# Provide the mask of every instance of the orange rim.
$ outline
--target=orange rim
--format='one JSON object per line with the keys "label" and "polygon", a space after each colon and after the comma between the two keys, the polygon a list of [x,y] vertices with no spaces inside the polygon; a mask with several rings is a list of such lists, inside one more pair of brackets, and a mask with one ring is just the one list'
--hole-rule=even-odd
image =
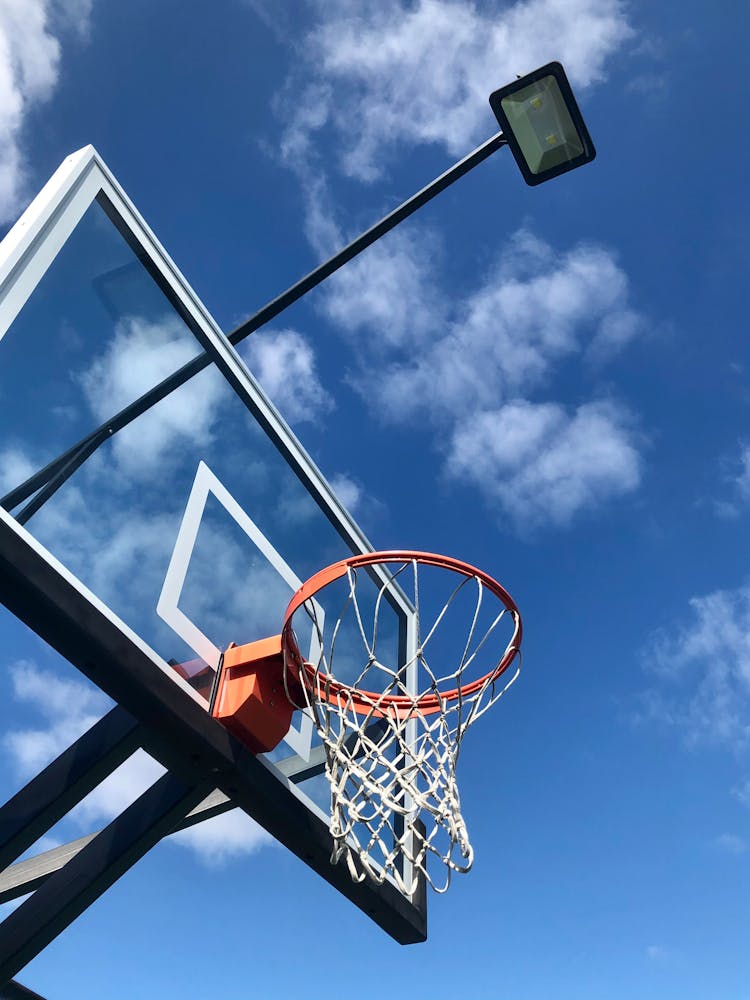
{"label": "orange rim", "polygon": [[[296,668],[307,677],[312,688],[316,688],[329,702],[337,702],[342,696],[349,700],[357,714],[364,715],[372,714],[383,715],[389,712],[401,717],[407,717],[417,709],[425,716],[441,711],[446,703],[469,697],[503,674],[514,660],[520,648],[522,636],[522,622],[517,606],[503,586],[487,574],[468,563],[443,555],[409,550],[396,550],[367,553],[348,557],[321,570],[306,581],[293,596],[285,612],[281,646]],[[493,670],[469,683],[443,692],[427,694],[416,700],[404,695],[386,695],[357,689],[331,678],[326,678],[325,691],[316,682],[316,669],[303,659],[297,646],[292,627],[292,616],[304,603],[331,583],[344,576],[348,570],[381,563],[409,563],[413,561],[449,570],[468,578],[476,578],[503,604],[514,620],[514,633],[502,658]]]}

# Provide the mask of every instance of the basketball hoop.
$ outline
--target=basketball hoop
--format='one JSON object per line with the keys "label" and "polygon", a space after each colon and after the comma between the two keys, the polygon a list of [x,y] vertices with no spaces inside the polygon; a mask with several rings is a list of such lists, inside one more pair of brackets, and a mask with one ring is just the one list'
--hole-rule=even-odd
{"label": "basketball hoop", "polygon": [[[296,592],[286,611],[281,637],[284,685],[288,699],[297,707],[309,709],[326,752],[326,773],[331,789],[331,833],[334,843],[332,863],[345,859],[353,879],[360,881],[369,876],[380,883],[390,877],[405,894],[413,895],[422,876],[438,893],[447,890],[452,872],[467,872],[473,864],[473,852],[462,815],[455,771],[465,731],[515,682],[520,668],[504,679],[520,650],[522,627],[519,611],[507,591],[486,573],[451,557],[412,551],[388,551],[352,556],[316,573]],[[379,660],[379,620],[384,603],[410,608],[413,630],[403,662],[390,663]],[[451,608],[459,604],[465,630],[453,662],[434,669],[429,662],[439,630],[448,628]],[[344,622],[351,619],[363,651],[351,682],[345,683],[333,674],[341,656],[336,652]],[[341,580],[344,598],[338,619],[324,630],[315,596]],[[294,617],[304,611],[321,651],[313,663],[302,657],[295,632]],[[358,574],[362,569],[376,589],[368,628],[358,594]],[[500,640],[499,656],[492,652],[506,623],[512,634]],[[425,591],[437,591],[440,599],[429,607]],[[489,660],[491,668],[473,676]],[[441,877],[429,869],[439,865]],[[444,588],[436,585],[435,570]],[[352,675],[350,655],[346,665]]]}

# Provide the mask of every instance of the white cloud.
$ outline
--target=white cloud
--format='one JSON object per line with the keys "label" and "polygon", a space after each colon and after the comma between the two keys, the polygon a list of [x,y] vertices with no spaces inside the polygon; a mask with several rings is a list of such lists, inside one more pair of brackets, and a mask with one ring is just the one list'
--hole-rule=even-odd
{"label": "white cloud", "polygon": [[177,316],[169,317],[158,323],[153,323],[136,316],[122,318],[117,325],[114,338],[104,354],[94,359],[88,370],[80,376],[80,381],[93,412],[103,419],[118,411],[186,363],[196,352],[196,344],[188,339],[184,325]]}
{"label": "white cloud", "polygon": [[272,514],[275,523],[276,529],[285,531],[292,527],[298,528],[304,524],[308,524],[311,531],[320,513],[320,509],[311,494],[296,481],[286,480],[280,483],[275,496],[275,506]]}
{"label": "white cloud", "polygon": [[264,330],[247,340],[240,348],[240,353],[268,395],[287,420],[292,423],[318,420],[321,415],[334,407],[333,401],[323,388],[318,375],[314,351],[303,336],[291,329],[277,330]]}
{"label": "white cloud", "polygon": [[72,813],[73,817],[83,830],[90,832],[106,824],[118,815],[165,773],[165,769],[142,750],[138,750],[81,801]]}
{"label": "white cloud", "polygon": [[487,96],[497,87],[555,58],[563,62],[574,85],[581,91],[604,78],[606,60],[634,35],[621,0],[519,0],[515,3],[478,3],[454,0],[417,0],[411,3],[386,0],[374,5],[319,0],[315,7],[319,22],[308,38],[304,53],[312,87],[293,90],[298,110],[288,130],[287,148],[299,157],[309,149],[309,133],[330,124],[337,133],[341,148],[340,166],[345,174],[367,181],[377,177],[398,143],[439,143],[455,156],[492,131],[493,121]]}
{"label": "white cloud", "polygon": [[36,841],[33,848],[34,853],[45,853],[54,850],[62,845],[63,841],[61,841],[59,837],[49,834],[45,834]]}
{"label": "white cloud", "polygon": [[640,482],[640,460],[626,414],[608,402],[582,404],[571,416],[560,406],[552,403],[538,404],[521,401],[510,403],[496,410],[476,412],[456,424],[447,459],[447,470],[450,475],[477,488],[499,501],[502,515],[509,516],[521,527],[531,527],[547,522],[565,526],[581,510],[594,507],[611,498],[635,490]]}
{"label": "white cloud", "polygon": [[[397,230],[378,241],[325,281],[316,297],[318,307],[354,345],[367,337],[368,350],[382,353],[393,347],[419,344],[435,333],[445,314],[447,304],[433,273],[442,260],[442,246],[436,236],[425,229],[415,230],[413,225],[410,230]],[[288,139],[282,142],[282,159],[298,174],[304,201],[304,228],[307,239],[321,259],[331,256],[347,242],[347,237],[338,224],[325,176],[304,166],[305,156],[310,157],[312,153],[290,152]],[[295,142],[302,142],[299,130],[294,130]]]}
{"label": "white cloud", "polygon": [[67,485],[40,510],[33,520],[33,534],[102,600],[121,614],[137,632],[146,619],[150,621],[177,531],[183,498],[166,493],[158,498],[156,507],[148,507],[140,496],[129,491],[129,484],[119,478],[111,462],[96,463],[90,460],[86,481],[77,486]]}
{"label": "white cloud", "polygon": [[330,479],[330,484],[333,490],[345,508],[351,513],[356,512],[362,501],[363,495],[361,487],[349,477],[343,474],[338,474]]}
{"label": "white cloud", "polygon": [[[300,488],[298,484],[286,481],[276,494],[275,520],[280,530],[288,531],[291,526],[296,529],[307,523],[311,531],[319,523],[320,509],[314,499],[307,491]],[[379,507],[379,502],[372,495],[367,495],[360,484],[346,474],[340,473],[330,477],[328,481],[333,492],[339,499],[344,508],[352,515],[360,517],[365,513],[376,511]]]}
{"label": "white cloud", "polygon": [[613,311],[604,317],[587,351],[587,358],[596,363],[602,363],[609,360],[620,351],[644,329],[643,318],[633,310],[626,308]]}
{"label": "white cloud", "polygon": [[49,99],[58,81],[61,55],[60,41],[52,32],[51,22],[56,19],[61,27],[73,27],[81,33],[85,33],[92,0],[77,0],[73,3],[49,0],[3,0],[0,4],[0,222],[11,221],[17,213],[25,195],[26,170],[22,146],[22,133],[27,114],[34,105]]}
{"label": "white cloud", "polygon": [[[289,484],[280,491],[277,497],[275,514],[278,524],[286,529],[291,526],[298,527],[306,523],[313,529],[320,515],[320,509],[312,497],[298,488],[296,484]],[[381,505],[375,497],[365,492],[360,483],[343,473],[338,473],[329,478],[329,485],[345,509],[362,523],[362,518],[367,519],[368,515],[375,515],[380,511]]]}
{"label": "white cloud", "polygon": [[212,867],[222,864],[234,857],[255,853],[262,848],[276,843],[266,831],[239,809],[234,809],[171,836],[171,840],[194,851],[204,863]]}
{"label": "white cloud", "polygon": [[714,842],[715,846],[721,851],[729,854],[738,855],[746,853],[749,847],[748,842],[744,838],[734,834],[725,833],[718,836]]}
{"label": "white cloud", "polygon": [[51,7],[51,21],[55,26],[59,25],[72,30],[85,37],[89,34],[90,18],[93,7],[93,0],[53,0]]}
{"label": "white cloud", "polygon": [[723,480],[728,483],[730,490],[730,498],[715,500],[714,505],[717,515],[728,518],[737,518],[750,504],[750,445],[740,444],[739,454],[733,457],[731,461],[723,461],[724,471]]}
{"label": "white cloud", "polygon": [[86,531],[70,526],[67,544],[70,563],[78,557],[71,550],[75,544],[79,559],[83,555],[86,561],[85,577],[96,594],[107,600],[109,595],[129,593],[133,599],[138,593],[151,594],[155,592],[157,579],[161,583],[163,567],[170,552],[174,530],[174,518],[165,515],[153,514],[149,516],[137,515],[126,509],[118,509],[94,531],[89,524]]}
{"label": "white cloud", "polygon": [[[264,830],[241,810],[235,809],[197,824],[170,837],[170,841],[197,854],[200,860],[212,867],[236,857],[254,853],[262,847],[275,842]],[[88,833],[107,824],[133,802],[165,773],[165,769],[140,749],[125,762],[81,802],[70,816]]]}
{"label": "white cloud", "polygon": [[[606,345],[611,353],[615,350],[615,331],[633,323],[634,314],[628,303],[628,279],[610,252],[600,247],[581,245],[557,256],[551,247],[525,229],[514,235],[500,261],[494,267],[483,284],[459,304],[443,335],[418,354],[416,361],[398,361],[383,373],[379,371],[368,382],[368,396],[375,399],[385,419],[405,419],[423,411],[437,421],[447,414],[464,414],[468,407],[491,407],[537,388],[549,378],[555,365],[570,355]],[[422,296],[409,302],[412,309],[417,309]]]}
{"label": "white cloud", "polygon": [[368,349],[376,354],[407,345],[413,352],[436,334],[443,322],[447,306],[433,275],[442,252],[434,236],[424,230],[416,234],[403,231],[392,233],[371,247],[326,282],[322,295],[322,309],[346,337],[355,342],[359,338],[368,337]]}
{"label": "white cloud", "polygon": [[[371,351],[353,380],[375,413],[385,422],[413,425],[416,418],[434,434],[450,477],[475,485],[486,497],[500,504],[502,514],[524,528],[548,522],[565,526],[577,513],[636,490],[641,480],[640,442],[626,409],[604,399],[585,402],[574,409],[532,398],[552,381],[561,363],[573,355],[585,360],[595,354],[602,363],[644,324],[630,307],[627,277],[610,252],[600,247],[579,244],[563,255],[525,229],[516,234],[481,286],[457,303],[442,325],[442,333],[415,350],[408,337],[388,343],[390,364],[381,365]],[[418,313],[421,301],[430,299],[424,287],[408,300],[408,309]]]}
{"label": "white cloud", "polygon": [[[174,372],[196,355],[198,345],[175,315],[159,323],[152,323],[138,317],[129,317],[119,321],[114,338],[103,354],[96,358],[79,379],[89,406],[99,421],[103,422]],[[190,380],[116,435],[112,443],[113,453],[123,471],[135,476],[149,474],[166,459],[180,438],[203,444],[211,440],[224,380],[213,366]]]}
{"label": "white cloud", "polygon": [[248,539],[247,544],[238,544],[236,536],[232,530],[233,522],[227,521],[230,531],[218,530],[208,521],[204,521],[200,529],[197,549],[194,553],[179,603],[181,608],[197,626],[221,650],[231,642],[240,644],[274,634],[279,631],[284,609],[291,595],[289,586]]}
{"label": "white cloud", "polygon": [[38,466],[35,466],[21,449],[16,447],[9,447],[0,452],[0,497],[22,483],[37,471]]}
{"label": "white cloud", "polygon": [[42,727],[13,730],[5,735],[3,741],[12,756],[21,775],[27,778],[37,773],[85,732],[111,707],[111,701],[100,691],[84,681],[62,679],[49,672],[40,670],[30,661],[19,661],[10,667],[13,695],[19,701],[32,706],[45,718],[46,724]]}
{"label": "white cloud", "polygon": [[750,732],[750,584],[732,590],[720,590],[690,599],[690,619],[677,627],[658,632],[644,652],[645,664],[661,681],[660,687],[647,692],[647,705],[650,715],[683,729],[689,741],[706,741],[738,748],[746,746]]}

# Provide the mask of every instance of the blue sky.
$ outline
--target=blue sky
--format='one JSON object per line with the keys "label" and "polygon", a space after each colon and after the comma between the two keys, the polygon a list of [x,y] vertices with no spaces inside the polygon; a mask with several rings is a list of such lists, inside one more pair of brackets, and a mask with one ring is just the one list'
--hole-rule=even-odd
{"label": "blue sky", "polygon": [[[486,96],[495,88],[553,58],[565,64],[599,153],[594,164],[537,189],[526,188],[508,152],[499,153],[247,344],[247,359],[327,476],[337,484],[375,545],[446,551],[485,568],[506,583],[525,616],[524,669],[510,695],[466,737],[459,775],[476,868],[431,902],[429,942],[401,950],[290,855],[245,823],[227,819],[179,846],[164,843],[18,977],[50,998],[308,996],[380,995],[383,983],[366,969],[363,954],[414,997],[513,997],[517,1000],[747,998],[746,924],[750,883],[750,580],[742,557],[750,534],[750,452],[744,295],[747,279],[742,112],[745,83],[742,6],[572,0],[273,3],[269,0],[209,3],[7,0],[0,6],[0,217],[9,225],[68,152],[94,143],[219,323],[227,330],[496,129]],[[7,795],[105,709],[107,703],[2,612],[8,697],[3,701],[3,787]],[[88,832],[155,771],[146,759],[42,846]],[[23,470],[23,456],[0,443],[2,486]],[[337,956],[321,964],[321,943]]]}

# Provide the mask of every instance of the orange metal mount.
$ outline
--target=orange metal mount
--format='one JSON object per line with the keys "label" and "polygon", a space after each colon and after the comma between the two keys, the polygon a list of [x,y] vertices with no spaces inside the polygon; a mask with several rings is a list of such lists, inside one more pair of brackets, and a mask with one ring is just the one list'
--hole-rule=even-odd
{"label": "orange metal mount", "polygon": [[212,715],[255,753],[269,752],[280,742],[289,730],[295,706],[288,700],[284,687],[281,636],[278,635],[241,646],[232,643],[223,655],[218,691]]}

